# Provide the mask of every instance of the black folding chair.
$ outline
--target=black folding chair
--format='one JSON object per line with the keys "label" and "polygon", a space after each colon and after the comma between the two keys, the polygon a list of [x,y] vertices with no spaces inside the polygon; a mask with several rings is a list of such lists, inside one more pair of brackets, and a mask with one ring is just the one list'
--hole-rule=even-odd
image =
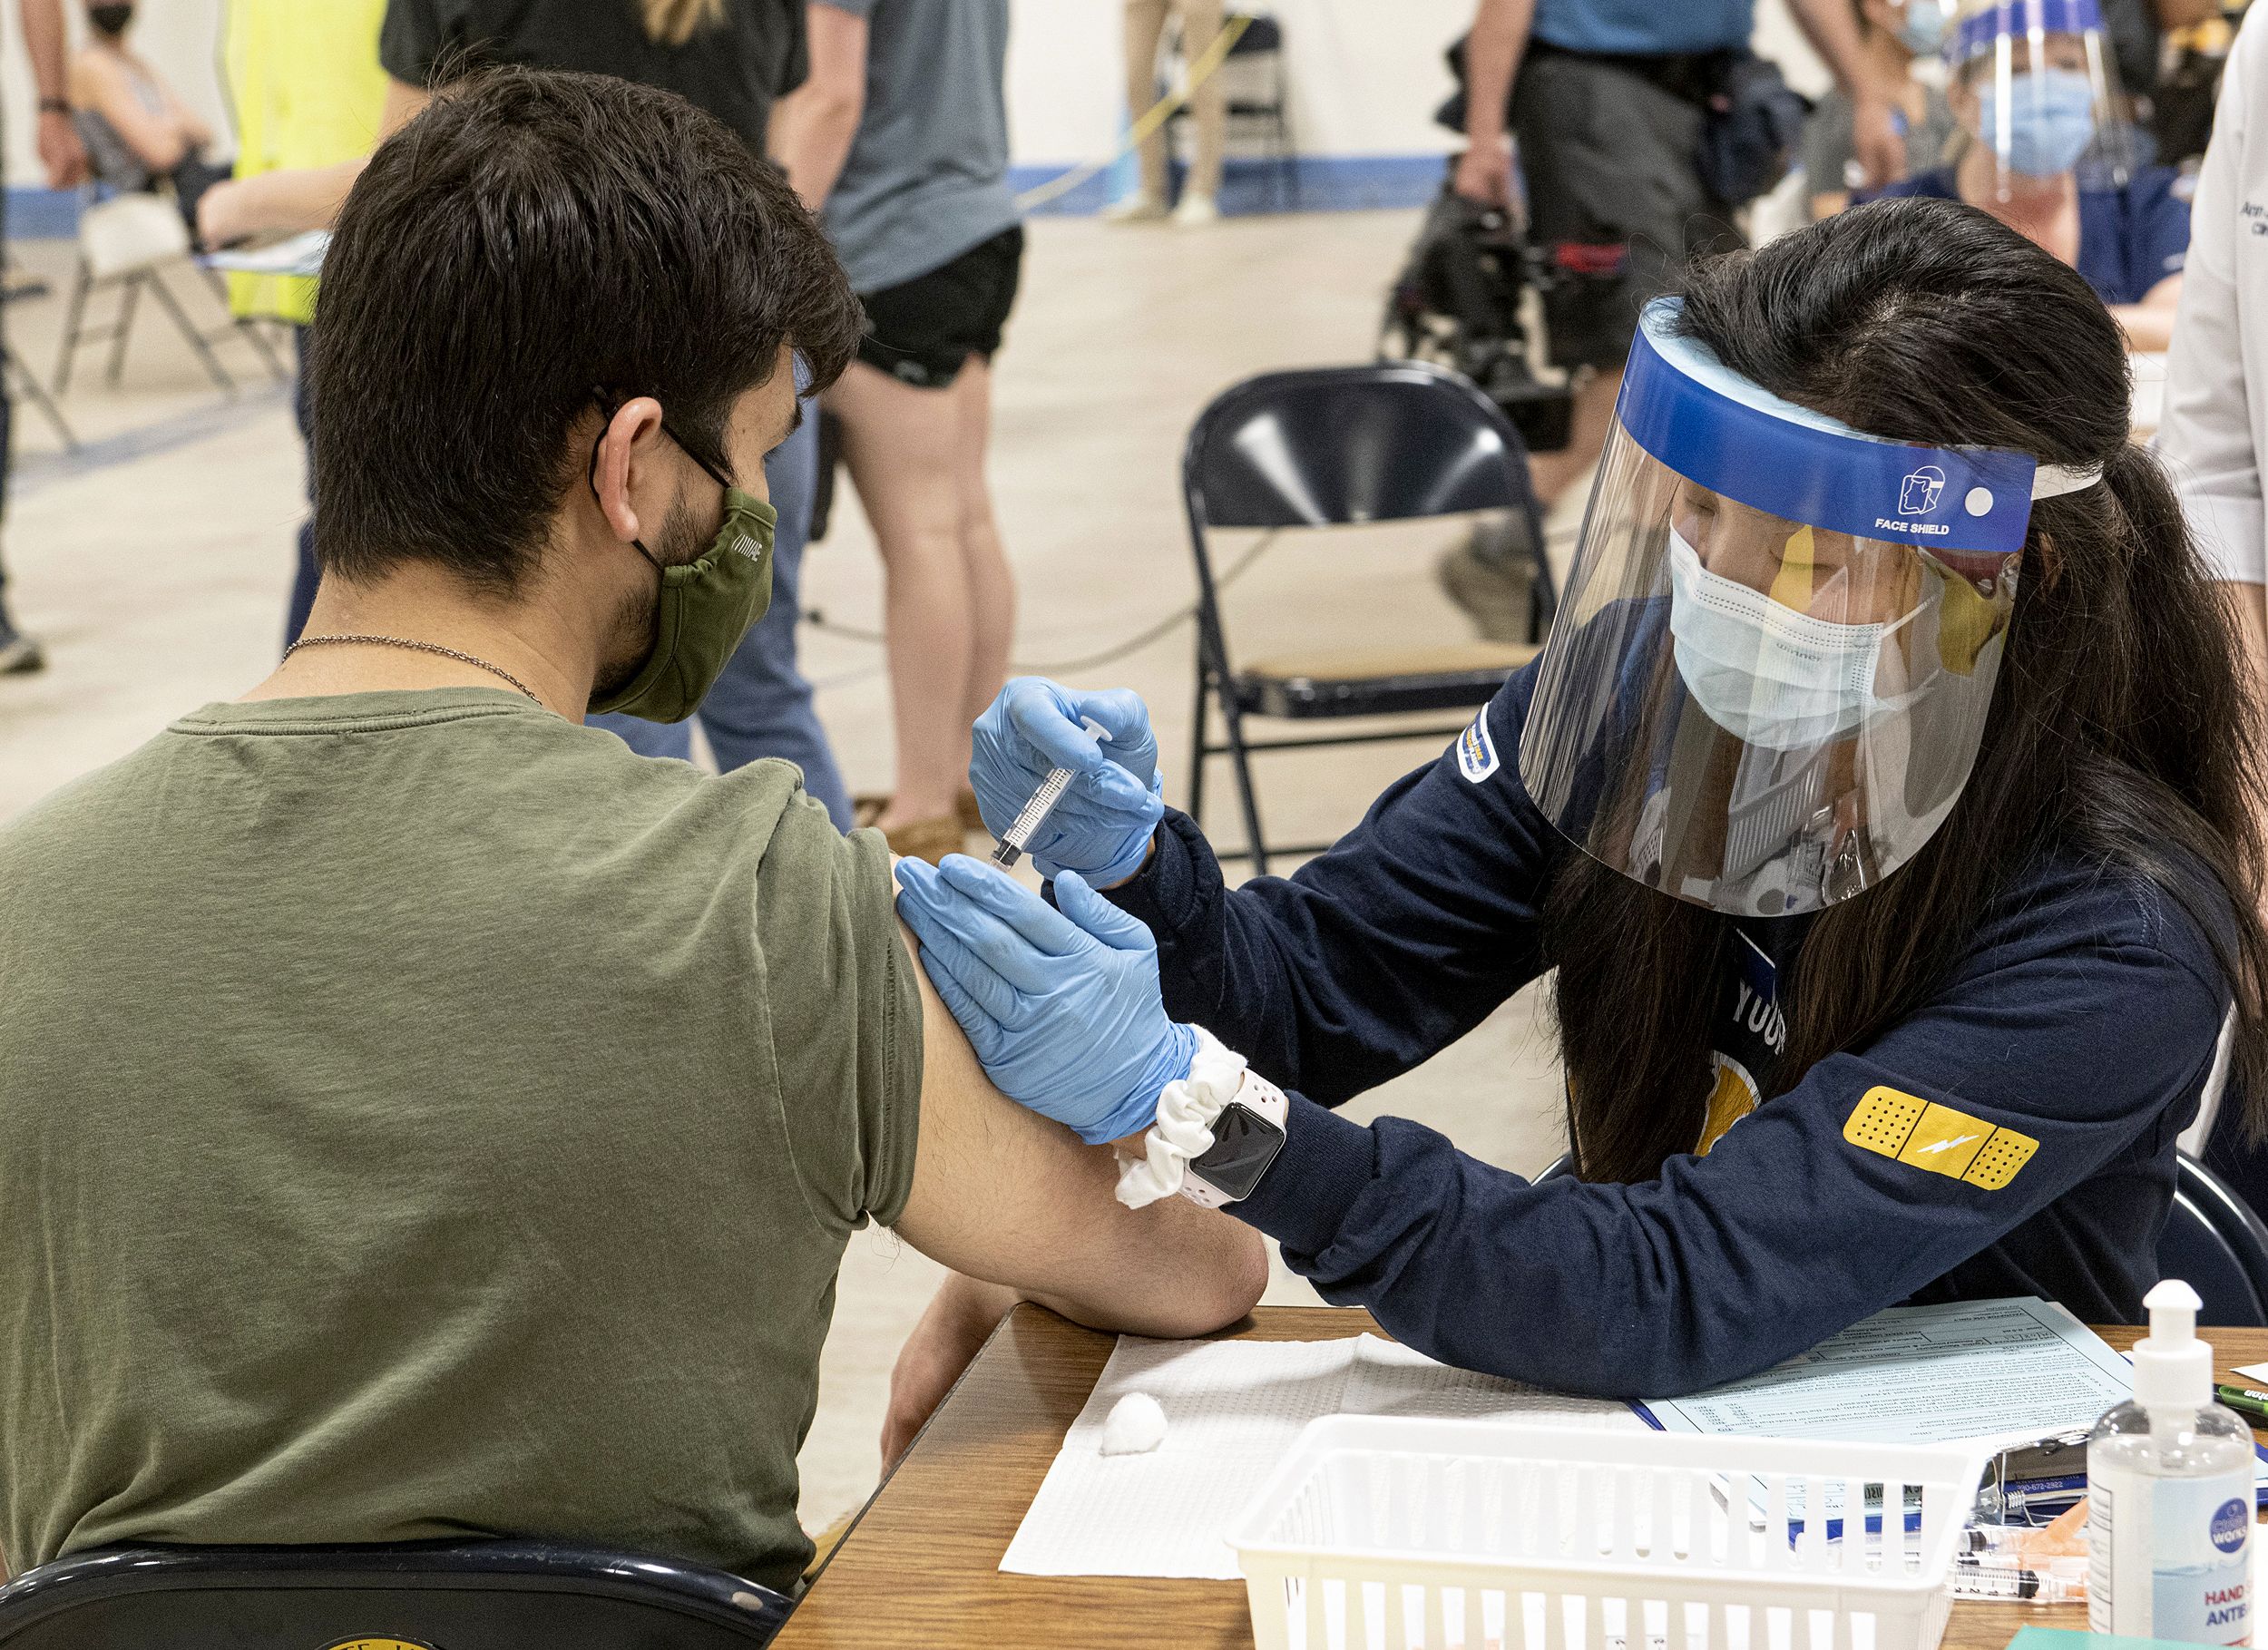
{"label": "black folding chair", "polygon": [[1232,44],[1222,73],[1237,73],[1233,65],[1249,64],[1254,72],[1233,82],[1226,103],[1228,142],[1252,141],[1270,167],[1271,196],[1280,210],[1292,210],[1298,200],[1297,161],[1291,131],[1285,40],[1281,22],[1270,14],[1239,10],[1229,15],[1229,22],[1243,18],[1246,26]]}
{"label": "black folding chair", "polygon": [[[1271,854],[1314,854],[1329,845],[1269,848],[1249,770],[1251,752],[1442,737],[1462,728],[1445,725],[1255,739],[1245,729],[1250,716],[1301,721],[1468,709],[1488,703],[1510,673],[1534,658],[1556,600],[1542,557],[1535,561],[1532,637],[1526,646],[1463,639],[1415,648],[1332,653],[1238,664],[1232,660],[1207,538],[1212,529],[1274,530],[1375,523],[1498,509],[1524,513],[1533,544],[1544,540],[1521,438],[1494,404],[1468,380],[1426,363],[1385,362],[1263,375],[1232,386],[1206,408],[1188,435],[1182,478],[1199,588],[1197,710],[1188,809],[1201,822],[1207,761],[1228,756],[1241,799],[1248,847],[1220,857],[1249,860],[1264,874]],[[1213,742],[1209,709],[1217,703],[1226,738]]]}
{"label": "black folding chair", "polygon": [[0,1589],[0,1650],[308,1650],[347,1645],[433,1646],[442,1650],[745,1650],[769,1643],[792,1605],[773,1589],[719,1572],[647,1557],[518,1540],[356,1547],[149,1547],[93,1550],[38,1567]]}
{"label": "black folding chair", "polygon": [[2174,1205],[2156,1251],[2160,1275],[2181,1278],[2196,1290],[2203,1303],[2199,1323],[2225,1327],[2268,1327],[2268,1225],[2205,1165],[2184,1153],[2177,1157],[2177,1182]]}
{"label": "black folding chair", "polygon": [[[50,424],[66,453],[76,454],[82,444],[46,388],[10,343],[0,343],[0,371],[4,371],[11,391],[29,402]],[[10,267],[0,272],[0,306],[11,307],[18,303],[47,296],[51,288],[44,279],[23,274]]]}

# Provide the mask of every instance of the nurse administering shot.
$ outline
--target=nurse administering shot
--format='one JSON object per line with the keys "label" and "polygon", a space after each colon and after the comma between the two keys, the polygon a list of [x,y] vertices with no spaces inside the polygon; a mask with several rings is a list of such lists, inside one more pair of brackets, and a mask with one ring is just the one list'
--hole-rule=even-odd
{"label": "nurse administering shot", "polygon": [[[1002,1090],[1091,1140],[1119,1142],[1123,1201],[1191,1196],[1257,1225],[1330,1301],[1367,1305],[1393,1335],[1444,1361],[1579,1393],[1670,1396],[1746,1375],[1896,1303],[2039,1294],[2093,1322],[2136,1322],[2174,1186],[2175,1137],[2194,1113],[2234,1008],[2233,1105],[2268,1099],[2253,784],[2259,754],[2229,629],[2155,459],[2130,444],[2121,333],[2079,274],[2021,235],[1959,203],[1917,199],[1874,203],[1709,266],[1646,311],[1551,639],[1446,752],[1389,788],[1358,827],[1294,875],[1229,886],[1199,830],[1160,801],[1156,739],[1135,697],[1013,681],[977,725],[972,779],[988,821],[1004,830],[1053,768],[1071,770],[1061,801],[1026,845],[1052,901],[973,858],[900,866],[901,904],[941,991]],[[1332,1108],[1422,1061],[1552,970],[1574,1174],[1531,1181],[1474,1158],[1414,1121],[1351,1122]],[[934,1400],[909,1378],[900,1409]]]}

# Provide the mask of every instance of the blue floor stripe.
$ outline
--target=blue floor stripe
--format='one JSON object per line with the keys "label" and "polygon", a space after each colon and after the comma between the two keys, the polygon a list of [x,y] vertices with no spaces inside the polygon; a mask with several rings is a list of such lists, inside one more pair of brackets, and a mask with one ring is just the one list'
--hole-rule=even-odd
{"label": "blue floor stripe", "polygon": [[[83,443],[75,453],[35,453],[17,456],[11,473],[10,490],[20,497],[73,479],[180,449],[249,425],[280,408],[289,409],[292,386],[270,382],[249,388],[234,398],[202,405],[160,421]],[[15,414],[18,421],[40,426],[39,412],[19,401]]]}
{"label": "blue floor stripe", "polygon": [[[1219,205],[1226,215],[1246,215],[1284,211],[1312,212],[1410,208],[1427,204],[1438,191],[1445,175],[1445,158],[1436,154],[1393,154],[1389,155],[1295,155],[1279,161],[1254,156],[1231,157],[1225,164]],[[1099,212],[1111,200],[1111,173],[1105,171],[1038,210],[1033,215],[1081,216]],[[1070,169],[1060,166],[1020,166],[1010,169],[1011,188],[1020,193],[1049,182]]]}
{"label": "blue floor stripe", "polygon": [[[1444,162],[1439,154],[1295,155],[1279,161],[1257,156],[1232,156],[1226,161],[1220,205],[1231,215],[1284,211],[1311,212],[1411,207],[1427,203],[1441,185]],[[77,191],[15,185],[6,190],[7,232],[12,239],[68,239],[75,234],[83,200]],[[1041,210],[1043,215],[1087,216],[1100,210],[1112,198],[1113,168]],[[1008,182],[1019,193],[1062,175],[1069,165],[1012,167]]]}

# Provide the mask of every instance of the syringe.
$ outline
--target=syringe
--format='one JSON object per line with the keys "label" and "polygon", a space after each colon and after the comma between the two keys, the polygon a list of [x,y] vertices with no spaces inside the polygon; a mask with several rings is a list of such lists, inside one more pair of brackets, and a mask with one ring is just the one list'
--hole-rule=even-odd
{"label": "syringe", "polygon": [[1052,768],[1002,837],[992,857],[993,862],[1004,868],[1015,865],[1034,835],[1061,799],[1074,776],[1072,768],[1061,766]]}
{"label": "syringe", "polygon": [[[1076,772],[1069,766],[1052,767],[1003,835],[992,856],[993,863],[1004,868],[1013,866],[1028,848],[1033,837],[1064,796]],[[1100,741],[1110,737],[1108,728],[1091,718],[1081,718],[1081,729],[1091,738]]]}
{"label": "syringe", "polygon": [[2043,1605],[2084,1602],[2088,1598],[2084,1559],[2040,1560],[2028,1565],[1992,1558],[1960,1555],[1954,1558],[1949,1590],[1958,1597],[2014,1599]]}

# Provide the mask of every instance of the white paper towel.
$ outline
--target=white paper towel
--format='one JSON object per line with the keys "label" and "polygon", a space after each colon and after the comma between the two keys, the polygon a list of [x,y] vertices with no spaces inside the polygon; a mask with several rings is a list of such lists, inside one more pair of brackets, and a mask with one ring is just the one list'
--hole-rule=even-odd
{"label": "white paper towel", "polygon": [[[1398,1344],[1364,1335],[1320,1342],[1162,1342],[1121,1338],[1000,1565],[1004,1572],[1032,1575],[1102,1575],[1234,1579],[1239,1573],[1224,1535],[1308,1421],[1332,1413],[1514,1420],[1530,1423],[1643,1430],[1644,1424],[1624,1404],[1549,1395],[1514,1382],[1453,1370]],[[1167,1437],[1153,1453],[1106,1457],[1098,1452],[1102,1427],[1119,1398],[1136,1391],[1155,1396],[1168,1415]]]}

